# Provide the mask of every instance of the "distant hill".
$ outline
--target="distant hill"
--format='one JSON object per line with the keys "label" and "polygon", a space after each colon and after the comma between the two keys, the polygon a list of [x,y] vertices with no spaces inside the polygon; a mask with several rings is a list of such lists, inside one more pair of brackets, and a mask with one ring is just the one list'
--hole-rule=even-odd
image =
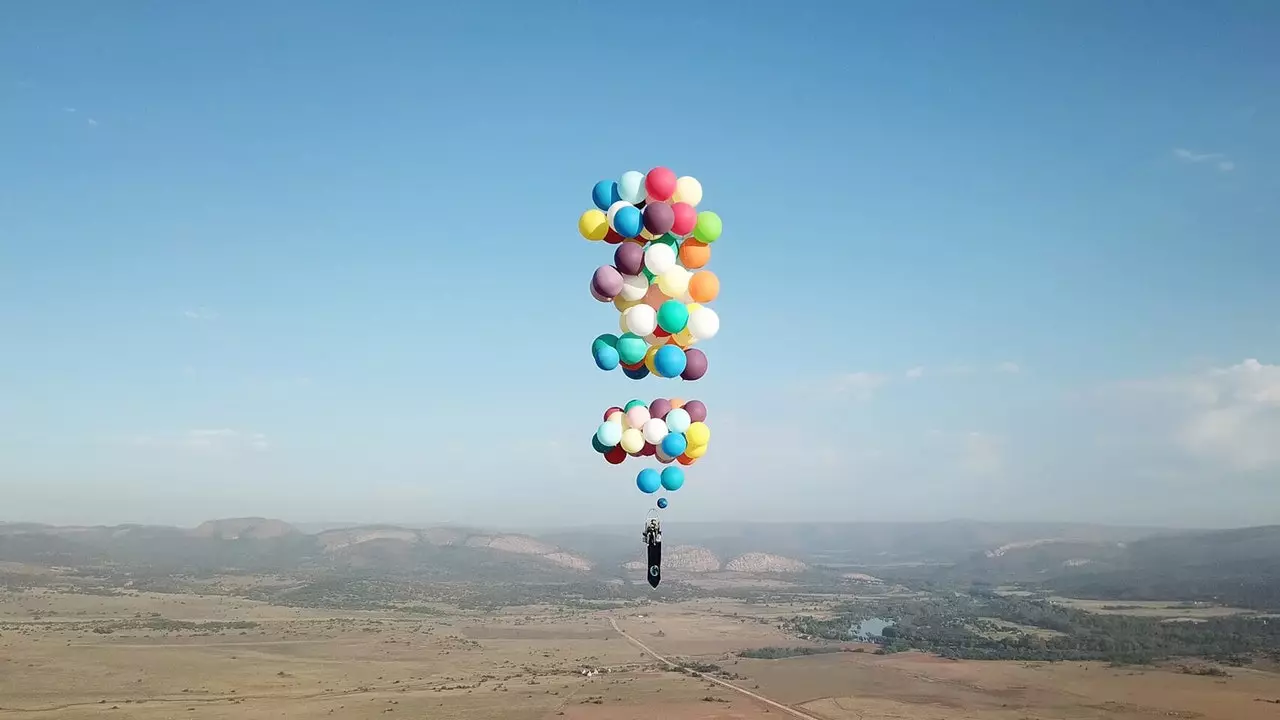
{"label": "distant hill", "polygon": [[279,520],[252,517],[250,518],[237,518],[206,521],[190,532],[193,537],[228,539],[268,539],[300,534],[301,531],[289,524]]}

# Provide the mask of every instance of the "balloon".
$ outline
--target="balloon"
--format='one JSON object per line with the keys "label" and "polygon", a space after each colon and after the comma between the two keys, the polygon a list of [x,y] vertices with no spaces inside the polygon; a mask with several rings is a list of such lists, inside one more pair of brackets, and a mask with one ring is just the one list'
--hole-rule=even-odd
{"label": "balloon", "polygon": [[[649,291],[649,280],[641,275],[638,274],[634,275],[623,275],[623,286],[618,297],[623,298],[624,302],[631,303],[637,303],[641,302]],[[615,307],[617,304],[617,298],[615,298]]]}
{"label": "balloon", "polygon": [[615,465],[622,463],[627,458],[627,453],[620,447],[615,447],[608,449],[610,450],[603,455],[608,463]]}
{"label": "balloon", "polygon": [[600,424],[595,435],[596,439],[605,447],[613,447],[619,445],[623,435],[623,429],[619,424],[606,421]]}
{"label": "balloon", "polygon": [[671,409],[671,403],[666,399],[660,398],[652,401],[649,405],[649,409],[651,418],[661,419],[665,419],[666,415]]}
{"label": "balloon", "polygon": [[611,298],[600,293],[596,290],[594,286],[589,287],[589,291],[592,297],[596,300],[600,302],[610,302]]}
{"label": "balloon", "polygon": [[647,408],[642,404],[630,408],[625,411],[628,427],[638,430],[643,427],[646,422],[651,419]]}
{"label": "balloon", "polygon": [[685,400],[678,398],[671,398],[670,401],[672,408],[682,408],[684,404]]}
{"label": "balloon", "polygon": [[624,238],[616,232],[610,227],[607,232],[604,240],[607,244],[616,245],[624,241]]}
{"label": "balloon", "polygon": [[710,438],[710,428],[703,422],[692,422],[685,432],[685,436],[690,446],[698,447],[707,445]]}
{"label": "balloon", "polygon": [[[710,261],[711,251],[708,245],[694,238],[690,238],[681,242],[679,253],[679,260],[686,269],[695,270],[703,267]],[[615,262],[621,270],[621,265],[617,263],[615,255]]]}
{"label": "balloon", "polygon": [[670,199],[674,202],[686,203],[691,206],[696,207],[702,199],[703,194],[703,190],[699,181],[690,176],[682,176],[676,180],[674,192]]}
{"label": "balloon", "polygon": [[616,215],[622,208],[630,206],[630,203],[620,200],[618,200],[611,205],[606,212],[606,217],[609,227],[616,235],[616,229],[614,226]]}
{"label": "balloon", "polygon": [[692,275],[684,268],[677,265],[658,277],[656,283],[663,294],[673,299],[678,298],[690,291],[690,281],[697,275]]}
{"label": "balloon", "polygon": [[676,265],[676,253],[669,245],[658,243],[653,243],[644,252],[644,267],[656,276],[666,272]]}
{"label": "balloon", "polygon": [[673,378],[682,374],[687,365],[687,359],[683,350],[673,345],[665,345],[658,348],[654,356],[651,371],[663,378]]}
{"label": "balloon", "polygon": [[608,422],[614,423],[624,427],[625,416],[624,412],[620,409],[614,408],[605,419]]}
{"label": "balloon", "polygon": [[668,501],[665,497],[657,499],[657,507],[660,509],[664,509],[668,507]]}
{"label": "balloon", "polygon": [[645,456],[650,457],[654,456],[656,450],[654,445],[646,442],[645,446],[642,449],[639,454],[641,456]]}
{"label": "balloon", "polygon": [[668,464],[674,461],[674,457],[666,454],[661,450],[661,447],[658,447],[655,452],[655,457],[659,462],[664,464]]}
{"label": "balloon", "polygon": [[591,209],[584,212],[580,217],[578,224],[580,234],[589,241],[600,241],[604,239],[609,227],[606,214],[602,210],[596,209]]}
{"label": "balloon", "polygon": [[636,399],[632,399],[625,404],[623,408],[624,412],[629,411],[634,408],[639,407],[645,407],[646,405],[642,400]]}
{"label": "balloon", "polygon": [[612,407],[605,411],[603,417],[604,421],[609,422],[614,413],[621,413],[623,409],[616,407]]}
{"label": "balloon", "polygon": [[626,284],[626,276],[624,276],[624,291],[612,300],[614,307],[621,313],[634,306],[640,304],[641,300],[629,300],[624,297],[625,293],[628,292]]}
{"label": "balloon", "polygon": [[651,335],[657,326],[657,313],[649,305],[637,304],[626,311],[623,315],[623,320],[628,332],[641,336]]}
{"label": "balloon", "polygon": [[682,408],[674,408],[668,412],[664,418],[670,433],[686,433],[691,425],[691,418],[688,412]]}
{"label": "balloon", "polygon": [[702,457],[707,452],[707,445],[693,446],[691,445],[684,454],[694,460]]}
{"label": "balloon", "polygon": [[641,429],[644,439],[647,443],[656,445],[663,442],[664,438],[668,436],[668,430],[665,421],[659,418],[651,418],[646,421]]}
{"label": "balloon", "polygon": [[606,453],[610,448],[602,444],[594,433],[591,438],[591,443],[593,450],[600,454]]}
{"label": "balloon", "polygon": [[624,375],[630,379],[635,380],[641,380],[648,376],[650,373],[646,367],[641,366],[634,368],[624,368],[623,371]]}
{"label": "balloon", "polygon": [[664,167],[657,167],[650,170],[645,177],[645,186],[647,198],[652,201],[666,201],[678,190],[678,180],[672,171]]}
{"label": "balloon", "polygon": [[629,455],[633,455],[639,452],[643,447],[644,441],[640,431],[633,426],[622,431],[618,445]]}
{"label": "balloon", "polygon": [[669,245],[678,252],[682,239],[678,236],[669,232],[654,241]]}
{"label": "balloon", "polygon": [[685,436],[679,433],[668,433],[661,441],[660,447],[665,454],[673,457],[677,457],[685,452],[688,446],[688,443]]}
{"label": "balloon", "polygon": [[674,220],[674,212],[668,204],[661,202],[655,202],[646,206],[643,212],[643,225],[646,230],[656,236],[660,236],[670,231]]}
{"label": "balloon", "polygon": [[596,292],[610,300],[619,294],[623,286],[623,278],[616,268],[606,265],[598,268],[595,272],[592,279],[592,289]]}
{"label": "balloon", "polygon": [[667,490],[673,492],[678,490],[683,486],[685,479],[684,471],[677,467],[668,467],[661,472],[660,479],[661,486]]}
{"label": "balloon", "polygon": [[592,349],[594,353],[600,347],[605,346],[615,348],[619,339],[617,336],[610,334],[601,334],[592,342]]}
{"label": "balloon", "polygon": [[620,363],[620,358],[616,348],[607,345],[593,346],[593,359],[598,368],[605,371],[611,371],[617,368]]}
{"label": "balloon", "polygon": [[[717,335],[720,325],[718,316],[712,309],[705,307],[700,307],[688,313],[687,325],[692,336],[697,340],[707,340]],[[661,315],[659,315],[659,323],[661,323]]]}
{"label": "balloon", "polygon": [[689,322],[690,314],[684,305],[676,300],[666,300],[659,308],[657,312],[657,322],[659,327],[669,333],[677,333],[684,329]]}
{"label": "balloon", "polygon": [[631,205],[621,204],[622,206],[617,209],[611,222],[611,226],[622,238],[634,238],[639,235],[643,227],[643,216],[639,209]]}
{"label": "balloon", "polygon": [[657,374],[657,370],[654,363],[654,359],[659,348],[659,344],[655,343],[650,345],[646,353],[644,360],[645,367],[652,373]]}
{"label": "balloon", "polygon": [[674,218],[671,233],[682,237],[687,235],[693,231],[696,225],[698,213],[693,206],[682,202],[676,202],[672,207]]}
{"label": "balloon", "polygon": [[680,375],[683,380],[690,381],[695,381],[700,379],[706,374],[708,367],[708,362],[707,357],[703,351],[695,348],[690,348],[685,350],[686,364],[684,371]]}
{"label": "balloon", "polygon": [[714,212],[704,211],[697,214],[696,222],[693,231],[694,237],[700,241],[708,244],[713,242],[721,235],[722,229],[722,222],[718,215]]}
{"label": "balloon", "polygon": [[624,172],[617,184],[619,196],[624,201],[634,204],[640,203],[646,199],[645,182],[645,175],[635,170]]}
{"label": "balloon", "polygon": [[655,282],[647,287],[645,295],[641,302],[643,302],[656,310],[665,302],[669,300],[661,291],[661,289]]}
{"label": "balloon", "polygon": [[661,477],[657,471],[651,468],[645,468],[638,473],[636,481],[638,489],[647,494],[651,494],[657,492],[661,486]]}
{"label": "balloon", "polygon": [[621,200],[618,191],[616,182],[607,180],[601,180],[593,187],[592,194],[592,199],[597,208],[603,211],[607,211],[611,208],[613,204]]}
{"label": "balloon", "polygon": [[707,417],[707,409],[704,403],[698,400],[691,400],[686,403],[683,409],[689,414],[690,419],[694,422],[704,423]]}
{"label": "balloon", "polygon": [[647,350],[647,346],[643,339],[639,336],[629,332],[623,334],[616,343],[616,347],[620,357],[620,362],[627,364],[634,364],[642,361]]}
{"label": "balloon", "polygon": [[720,287],[718,277],[710,271],[702,270],[693,274],[688,283],[687,288],[692,299],[699,303],[707,303],[713,301],[718,295]]}
{"label": "balloon", "polygon": [[688,466],[694,464],[695,460],[694,458],[690,458],[687,454],[683,454],[676,458],[677,462],[681,465]]}
{"label": "balloon", "polygon": [[638,275],[644,266],[644,249],[643,244],[633,241],[626,241],[618,245],[614,254],[614,264],[619,273],[625,276],[631,276]]}

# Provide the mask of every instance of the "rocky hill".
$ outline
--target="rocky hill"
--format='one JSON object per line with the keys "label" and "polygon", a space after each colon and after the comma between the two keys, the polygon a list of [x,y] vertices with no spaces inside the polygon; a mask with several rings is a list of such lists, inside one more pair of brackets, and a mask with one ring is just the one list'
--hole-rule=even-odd
{"label": "rocky hill", "polygon": [[729,561],[725,566],[726,570],[734,572],[759,574],[764,573],[798,573],[807,570],[808,566],[803,562],[795,559],[767,553],[755,552],[750,552],[737,557]]}
{"label": "rocky hill", "polygon": [[[702,547],[683,545],[664,549],[663,558],[663,568],[669,571],[700,573],[713,572],[718,571],[721,567],[721,561],[709,550]],[[624,563],[624,569],[644,571],[646,565],[644,561],[637,560]]]}
{"label": "rocky hill", "polygon": [[209,520],[189,532],[192,537],[230,540],[241,539],[269,539],[301,534],[299,530],[285,521],[256,517]]}

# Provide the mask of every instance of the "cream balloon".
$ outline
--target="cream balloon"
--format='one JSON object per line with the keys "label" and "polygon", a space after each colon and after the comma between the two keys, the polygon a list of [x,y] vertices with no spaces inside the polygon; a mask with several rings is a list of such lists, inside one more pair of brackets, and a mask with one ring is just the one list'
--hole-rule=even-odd
{"label": "cream balloon", "polygon": [[664,295],[677,300],[688,293],[692,274],[683,267],[676,265],[661,275],[657,277],[657,284]]}
{"label": "cream balloon", "polygon": [[633,303],[641,301],[645,296],[648,291],[649,285],[649,281],[642,275],[637,275],[633,276],[623,275],[623,287],[619,294],[624,302]]}
{"label": "cream balloon", "polygon": [[720,325],[720,321],[714,310],[704,306],[700,306],[695,310],[689,313],[687,325],[690,335],[696,340],[707,340],[717,335]]}
{"label": "cream balloon", "polygon": [[628,309],[623,315],[627,331],[642,337],[652,334],[657,326],[657,313],[651,306],[640,304]]}
{"label": "cream balloon", "polygon": [[703,190],[699,181],[691,176],[682,176],[677,179],[675,192],[672,198],[672,202],[683,202],[695,207],[699,204],[703,196]]}
{"label": "cream balloon", "polygon": [[633,427],[628,427],[623,431],[620,443],[621,448],[630,455],[634,455],[642,450],[645,442],[642,434],[640,430]]}

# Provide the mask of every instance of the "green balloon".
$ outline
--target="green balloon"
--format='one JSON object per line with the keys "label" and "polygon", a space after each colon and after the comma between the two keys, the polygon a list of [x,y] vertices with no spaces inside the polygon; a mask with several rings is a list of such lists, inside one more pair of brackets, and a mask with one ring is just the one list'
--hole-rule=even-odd
{"label": "green balloon", "polygon": [[722,222],[718,215],[714,212],[706,211],[697,214],[696,222],[693,234],[698,241],[705,243],[712,243],[721,235],[722,229]]}
{"label": "green balloon", "polygon": [[642,267],[642,274],[651,284],[655,276],[647,267]]}
{"label": "green balloon", "polygon": [[616,347],[621,363],[634,364],[642,361],[647,350],[647,345],[642,337],[628,332],[619,337]]}
{"label": "green balloon", "polygon": [[671,233],[667,233],[662,236],[654,240],[653,242],[658,243],[667,244],[678,251],[681,243],[681,238]]}
{"label": "green balloon", "polygon": [[684,304],[675,300],[668,300],[659,307],[657,314],[657,323],[660,328],[669,333],[673,334],[678,333],[685,329],[688,321],[688,312]]}
{"label": "green balloon", "polygon": [[633,399],[627,403],[624,407],[624,412],[626,412],[637,406],[645,406],[646,404],[642,401],[638,399]]}
{"label": "green balloon", "polygon": [[593,354],[599,351],[602,346],[605,346],[616,349],[618,341],[618,337],[611,334],[602,334],[593,341],[592,350]]}

